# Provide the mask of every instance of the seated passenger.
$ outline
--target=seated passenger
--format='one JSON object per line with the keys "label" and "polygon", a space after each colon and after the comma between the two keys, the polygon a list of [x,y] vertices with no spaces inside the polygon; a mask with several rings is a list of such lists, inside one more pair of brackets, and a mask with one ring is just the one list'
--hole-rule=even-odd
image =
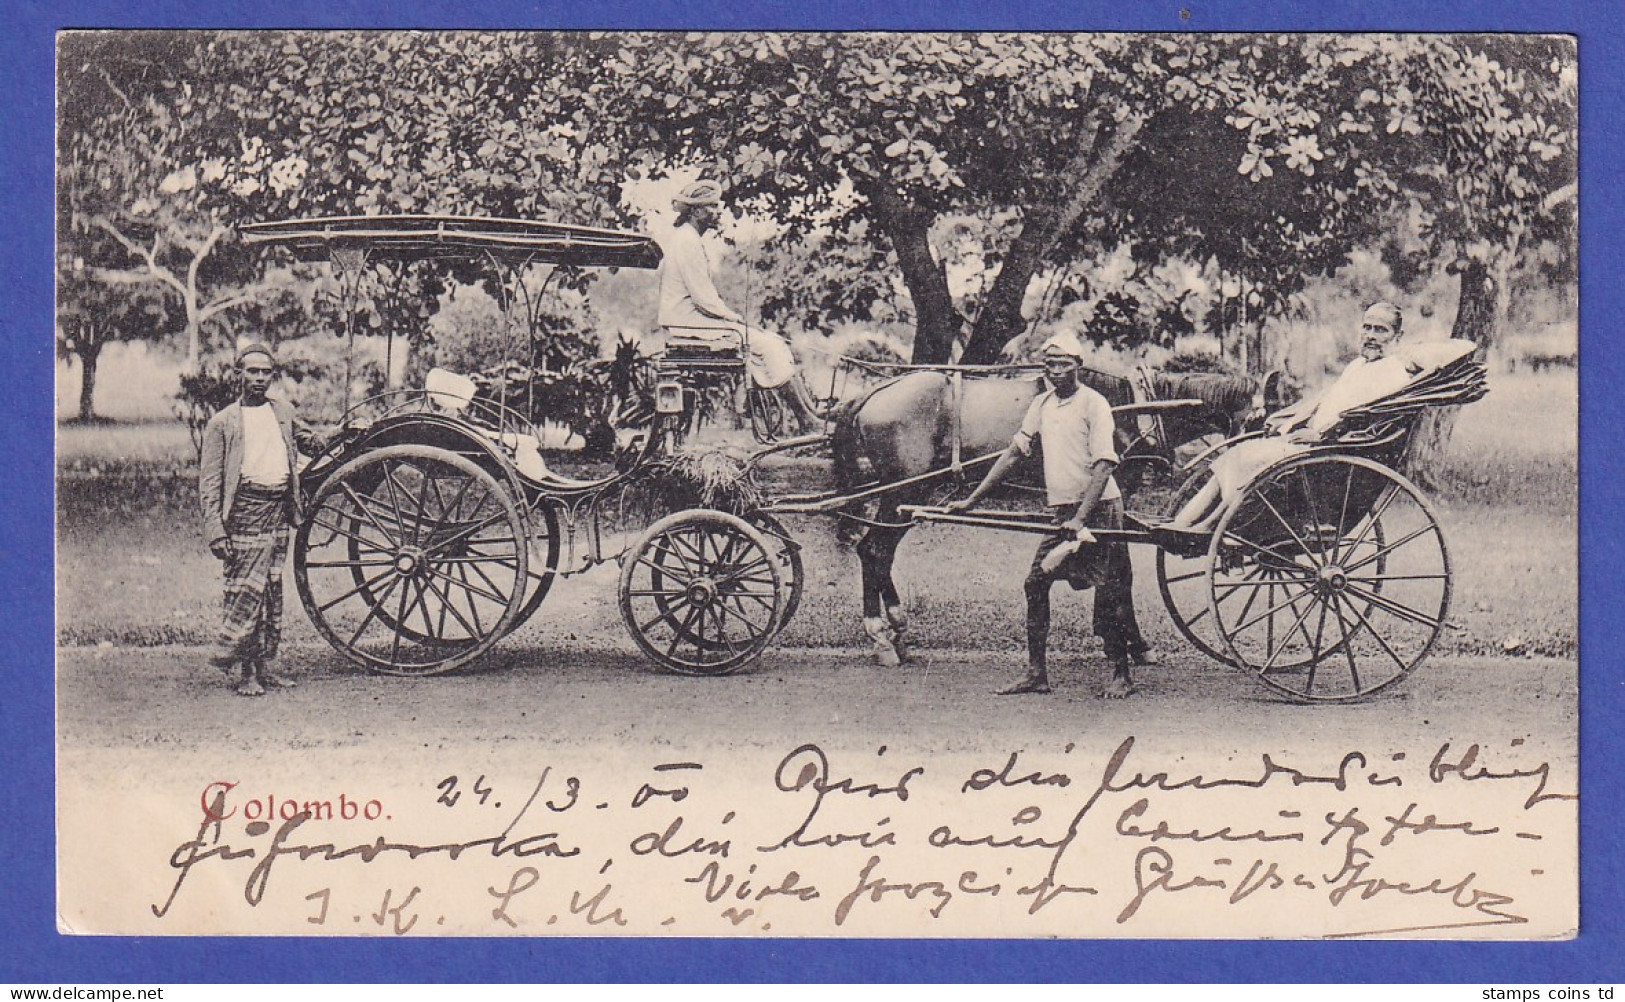
{"label": "seated passenger", "polygon": [[1265,421],[1271,435],[1238,443],[1212,461],[1212,478],[1177,514],[1165,528],[1210,531],[1244,486],[1269,466],[1307,450],[1336,425],[1345,412],[1397,392],[1423,371],[1424,365],[1403,351],[1391,351],[1402,334],[1402,313],[1395,305],[1380,301],[1364,313],[1362,351],[1333,383],[1320,392],[1273,414]]}
{"label": "seated passenger", "polygon": [[753,384],[760,390],[777,393],[805,427],[820,420],[816,407],[799,373],[788,343],[777,334],[748,325],[744,318],[721,299],[714,285],[709,260],[701,236],[715,226],[721,187],[716,181],[702,180],[687,185],[672,202],[676,215],[672,229],[656,236],[663,253],[658,321],[671,335],[716,343],[719,347],[738,348],[743,340],[746,350],[745,362]]}

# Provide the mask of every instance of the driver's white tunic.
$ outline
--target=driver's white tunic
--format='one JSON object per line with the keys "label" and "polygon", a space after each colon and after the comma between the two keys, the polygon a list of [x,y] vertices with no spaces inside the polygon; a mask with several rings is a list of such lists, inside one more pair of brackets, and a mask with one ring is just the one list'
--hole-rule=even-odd
{"label": "driver's white tunic", "polygon": [[686,224],[653,234],[663,252],[658,323],[673,335],[736,344],[744,337],[747,347],[746,364],[756,385],[772,389],[789,381],[796,372],[796,363],[787,342],[780,335],[747,325],[744,319],[721,299],[713,283],[709,258],[700,235],[691,225]]}

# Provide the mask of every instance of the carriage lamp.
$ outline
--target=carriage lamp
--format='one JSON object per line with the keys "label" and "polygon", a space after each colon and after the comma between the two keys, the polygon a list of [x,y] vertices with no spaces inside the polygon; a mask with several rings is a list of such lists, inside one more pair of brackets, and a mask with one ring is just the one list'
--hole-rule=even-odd
{"label": "carriage lamp", "polygon": [[657,413],[664,414],[681,414],[684,410],[683,387],[680,382],[670,381],[657,383],[655,397],[655,405]]}

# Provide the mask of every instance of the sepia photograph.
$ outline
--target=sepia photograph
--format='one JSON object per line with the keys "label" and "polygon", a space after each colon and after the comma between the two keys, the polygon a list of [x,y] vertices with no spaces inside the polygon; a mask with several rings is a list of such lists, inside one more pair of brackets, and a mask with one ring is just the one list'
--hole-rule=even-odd
{"label": "sepia photograph", "polygon": [[64,30],[55,35],[55,918],[63,937],[827,937],[875,939],[1570,940],[1580,935],[1580,58],[1575,36],[1536,33]]}

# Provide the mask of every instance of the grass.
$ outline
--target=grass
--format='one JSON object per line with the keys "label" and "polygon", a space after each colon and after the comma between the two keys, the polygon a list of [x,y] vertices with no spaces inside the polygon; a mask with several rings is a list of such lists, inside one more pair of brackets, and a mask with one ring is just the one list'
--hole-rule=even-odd
{"label": "grass", "polygon": [[1573,516],[1577,506],[1578,425],[1577,378],[1574,369],[1540,374],[1491,374],[1489,396],[1460,410],[1446,455],[1430,478],[1437,494],[1447,500],[1520,508]]}
{"label": "grass", "polygon": [[[1490,397],[1462,411],[1431,487],[1455,562],[1455,595],[1442,649],[1459,653],[1514,653],[1574,656],[1577,639],[1577,435],[1574,373],[1492,377]],[[67,644],[149,645],[208,642],[215,629],[219,571],[197,529],[194,461],[185,429],[177,423],[61,427],[58,436],[58,639]],[[935,526],[911,533],[899,552],[895,574],[911,616],[913,634],[932,647],[1019,651],[1022,634],[1021,584],[1035,540],[1006,533]],[[844,647],[860,644],[857,557],[837,544],[827,520],[791,519],[788,527],[805,548],[806,588],[802,608],[782,638],[787,646]],[[595,636],[619,638],[622,628],[611,595],[614,572],[605,568],[559,589],[513,643],[539,643],[566,618]],[[1162,611],[1150,548],[1135,547],[1137,600],[1143,630],[1164,651],[1186,647]],[[1056,590],[1054,642],[1060,650],[1090,650],[1088,602]],[[289,578],[287,633],[291,644],[320,642],[298,605]],[[798,490],[820,487],[822,470],[805,461],[784,472]]]}

